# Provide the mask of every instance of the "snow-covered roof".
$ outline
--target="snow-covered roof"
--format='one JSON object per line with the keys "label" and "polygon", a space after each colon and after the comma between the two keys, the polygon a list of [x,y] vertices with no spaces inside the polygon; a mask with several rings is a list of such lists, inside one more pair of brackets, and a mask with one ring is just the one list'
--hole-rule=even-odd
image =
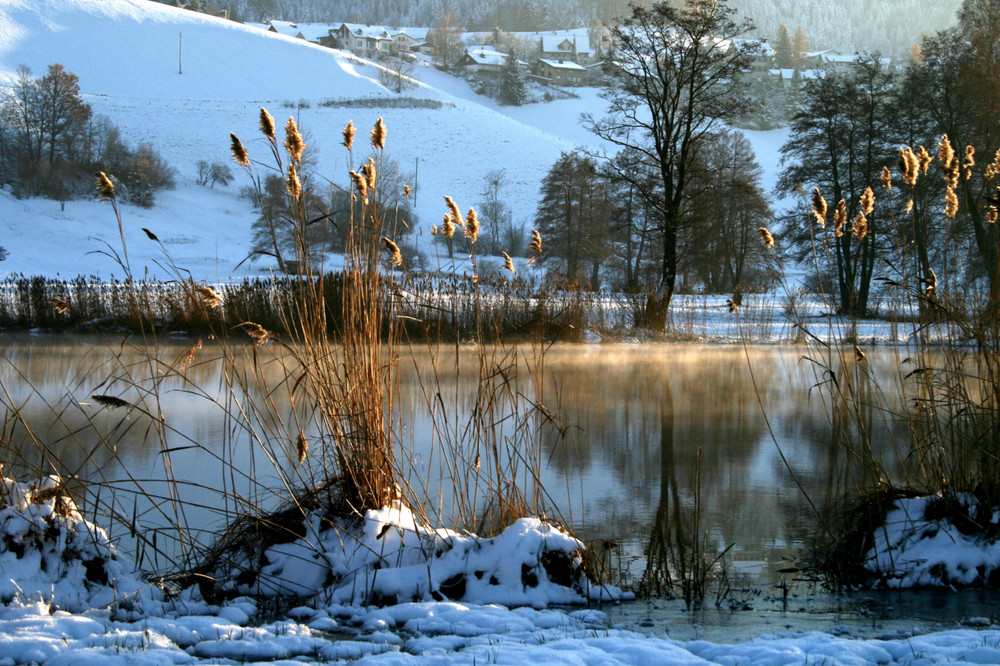
{"label": "snow-covered roof", "polygon": [[431,29],[429,28],[425,28],[405,27],[397,30],[393,35],[405,35],[417,41],[425,41]]}
{"label": "snow-covered roof", "polygon": [[391,35],[385,27],[362,24],[344,23],[339,25],[341,29],[345,29],[355,36],[376,39],[392,39]]}
{"label": "snow-covered roof", "polygon": [[273,20],[268,22],[269,29],[283,35],[304,39],[311,42],[318,42],[320,38],[327,37],[331,31],[336,29],[337,24],[319,23],[296,23],[288,21],[283,21]]}
{"label": "snow-covered roof", "polygon": [[587,69],[575,62],[569,61],[562,61],[547,59],[540,59],[539,61],[557,69],[573,70],[580,71],[584,71]]}
{"label": "snow-covered roof", "polygon": [[541,36],[541,49],[543,52],[550,53],[560,52],[571,53],[575,52],[585,54],[592,54],[589,41],[589,36],[585,34],[567,33],[555,33]]}
{"label": "snow-covered roof", "polygon": [[501,67],[505,65],[508,55],[500,52],[483,49],[475,49],[468,51],[466,55],[478,64],[483,65],[499,66]]}

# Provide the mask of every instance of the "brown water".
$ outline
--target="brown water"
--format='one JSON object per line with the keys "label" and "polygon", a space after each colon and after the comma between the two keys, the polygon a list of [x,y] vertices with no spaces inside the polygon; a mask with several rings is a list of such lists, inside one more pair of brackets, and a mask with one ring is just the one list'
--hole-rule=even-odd
{"label": "brown water", "polygon": [[[531,349],[522,350],[516,378],[507,384],[558,416],[559,427],[546,423],[540,456],[550,513],[559,512],[584,538],[600,542],[606,565],[625,583],[641,578],[650,553],[664,553],[679,530],[697,533],[709,549],[730,549],[725,560],[736,585],[770,585],[782,580],[817,527],[816,510],[841,493],[841,449],[833,440],[822,382],[828,378],[816,364],[804,359],[808,348],[638,344],[551,347],[539,373]],[[268,506],[282,491],[284,481],[301,482],[305,468],[295,464],[292,444],[298,425],[269,445],[259,441],[260,433],[277,431],[265,417],[243,416],[260,396],[249,379],[247,393],[231,390],[213,348],[206,346],[182,378],[167,378],[151,393],[154,379],[181,356],[191,339],[161,346],[153,363],[116,339],[3,336],[0,378],[4,389],[6,460],[23,463],[106,484],[97,499],[103,513],[112,510],[123,520],[113,531],[125,548],[136,547],[130,529],[159,536],[159,549],[174,536],[167,526],[179,521],[205,543],[246,502]],[[462,348],[457,378],[455,349],[405,351],[400,364],[399,429],[414,486],[427,488],[427,506],[453,516],[452,470],[442,465],[445,434],[462,441],[478,389],[478,349]],[[880,384],[891,386],[899,357],[889,348],[870,350],[868,362]],[[868,425],[875,441],[890,450],[895,440],[891,423],[875,416]],[[282,368],[260,349],[258,370],[274,386],[281,384]],[[269,394],[278,414],[294,415],[286,387]],[[141,409],[101,407],[93,395],[113,395],[140,405]],[[179,512],[166,499],[175,491],[185,505]],[[427,416],[428,405],[440,413],[437,431]],[[179,483],[175,490],[158,482],[169,474]],[[163,499],[134,498],[137,487]],[[243,372],[253,374],[252,353],[248,350]],[[497,427],[502,436],[514,436],[509,424]],[[165,567],[168,563],[148,558],[144,566]]]}

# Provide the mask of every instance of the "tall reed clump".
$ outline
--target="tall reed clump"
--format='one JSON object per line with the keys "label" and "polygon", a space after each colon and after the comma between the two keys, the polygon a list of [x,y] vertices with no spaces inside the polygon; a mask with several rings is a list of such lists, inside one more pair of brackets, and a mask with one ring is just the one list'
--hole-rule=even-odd
{"label": "tall reed clump", "polygon": [[[822,343],[819,352],[809,356],[819,373],[819,384],[825,392],[834,442],[843,452],[844,495],[830,498],[836,507],[817,552],[817,563],[834,584],[855,585],[875,575],[860,566],[889,510],[900,496],[933,495],[935,511],[962,524],[962,528],[995,540],[998,528],[992,518],[1000,503],[1000,327],[994,290],[989,274],[978,281],[990,290],[986,298],[953,257],[968,250],[957,243],[954,231],[960,213],[958,192],[970,190],[976,177],[974,151],[968,146],[960,158],[945,135],[937,145],[938,170],[929,169],[936,158],[923,147],[901,149],[897,174],[884,167],[878,184],[898,240],[881,281],[896,303],[895,312],[902,315],[892,330],[911,330],[905,345],[879,350]],[[896,366],[895,385],[879,386],[869,365],[881,359]],[[997,202],[986,198],[966,215],[995,226]],[[1000,172],[1000,153],[979,177],[984,191]],[[892,446],[876,440],[876,420],[899,436]],[[931,181],[934,171],[939,171],[944,186]],[[929,198],[931,192],[941,192],[938,203]],[[871,187],[862,196],[875,202]]]}
{"label": "tall reed clump", "polygon": [[[394,269],[402,263],[399,249],[392,240],[379,234],[387,226],[386,211],[373,200],[380,175],[376,166],[385,147],[386,129],[381,117],[369,133],[374,156],[354,171],[353,153],[356,130],[352,121],[343,129],[343,145],[349,154],[351,199],[342,284],[342,313],[340,330],[330,331],[325,295],[328,279],[322,261],[309,252],[308,227],[311,223],[305,203],[306,191],[302,183],[303,156],[307,148],[293,117],[284,125],[284,141],[279,145],[273,118],[263,108],[260,113],[260,127],[277,169],[284,175],[294,252],[294,278],[284,327],[293,337],[287,348],[296,361],[288,375],[294,398],[313,400],[322,446],[318,452],[326,482],[339,477],[345,497],[357,512],[387,505],[400,494],[389,418],[394,406],[395,365],[398,357],[399,330],[394,312]],[[261,181],[240,139],[231,135],[234,160],[248,171],[261,198]],[[273,243],[275,257],[283,260],[277,220],[265,219]],[[303,431],[295,436],[299,449],[305,452]]]}

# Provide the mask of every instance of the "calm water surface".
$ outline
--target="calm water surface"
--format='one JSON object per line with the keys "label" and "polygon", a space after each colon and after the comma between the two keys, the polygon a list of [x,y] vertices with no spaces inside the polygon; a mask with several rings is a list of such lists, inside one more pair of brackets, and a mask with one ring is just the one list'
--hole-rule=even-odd
{"label": "calm water surface", "polygon": [[[883,598],[846,601],[825,597],[817,608],[802,599],[808,588],[784,570],[794,566],[817,526],[816,512],[842,494],[842,452],[833,439],[822,383],[830,378],[819,365],[803,358],[811,352],[802,346],[638,345],[553,346],[546,354],[543,374],[530,362],[519,367],[514,387],[558,416],[558,424],[542,427],[543,481],[552,506],[585,538],[602,544],[606,564],[625,582],[641,579],[651,553],[662,553],[678,525],[697,531],[711,548],[726,548],[731,584],[756,610],[721,620],[687,614],[685,638],[705,633],[699,620],[721,631],[748,623],[780,631],[789,611],[799,611],[793,624],[819,617],[824,625],[853,619],[855,625],[891,633],[915,622],[940,622],[946,603],[931,600],[927,618],[921,607],[903,612],[900,627],[889,622],[907,602]],[[267,505],[268,496],[260,484],[280,487],[275,465],[294,477],[301,472],[290,446],[270,451],[274,461],[223,411],[239,412],[247,401],[231,390],[209,345],[187,371],[187,380],[164,379],[156,402],[138,388],[181,356],[191,339],[160,347],[154,365],[121,346],[121,340],[3,336],[0,372],[6,418],[4,437],[9,452],[18,450],[26,461],[115,486],[120,491],[104,502],[141,529],[154,530],[174,520],[185,520],[205,541],[222,526],[224,510],[239,511],[234,495]],[[416,484],[427,489],[429,506],[449,516],[453,501],[448,472],[440,466],[443,438],[427,416],[428,404],[449,411],[445,431],[460,440],[476,399],[479,357],[476,348],[447,349],[406,351],[400,365],[400,430]],[[129,478],[168,496],[169,490],[152,484],[169,472],[182,482],[179,491],[190,505],[180,517],[162,502],[133,501]],[[640,627],[676,623],[676,606],[625,606],[614,617]],[[876,383],[892,387],[899,368],[899,355],[892,348],[872,348],[866,361]],[[899,440],[892,420],[876,415],[867,422],[875,443],[890,452]],[[138,410],[127,413],[98,405],[91,395],[115,395],[164,415],[161,423]],[[946,618],[982,615],[978,603],[992,609],[990,597],[965,597]],[[294,415],[286,390],[272,393],[278,412]],[[281,377],[277,364],[263,363],[261,372]],[[110,446],[93,437],[92,425],[105,432]],[[129,530],[121,527],[115,536],[129,548]],[[781,591],[782,581],[792,587],[786,598]],[[834,371],[850,371],[851,360]],[[148,559],[145,566],[165,566]]]}

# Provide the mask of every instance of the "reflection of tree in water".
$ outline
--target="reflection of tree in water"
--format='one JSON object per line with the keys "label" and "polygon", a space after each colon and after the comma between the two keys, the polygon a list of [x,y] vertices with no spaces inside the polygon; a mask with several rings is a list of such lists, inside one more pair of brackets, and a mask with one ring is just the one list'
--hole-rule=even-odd
{"label": "reflection of tree in water", "polygon": [[[702,469],[701,448],[697,450],[695,467],[679,466],[675,448],[675,413],[673,392],[668,381],[663,383],[660,417],[660,489],[658,505],[654,515],[646,552],[647,566],[640,582],[640,593],[646,596],[672,596],[676,591],[675,586],[679,585],[681,594],[689,608],[703,600],[711,572],[726,550],[712,548],[707,529],[703,534],[701,474]],[[686,474],[693,474],[693,487],[687,504],[683,501],[679,476]]]}

